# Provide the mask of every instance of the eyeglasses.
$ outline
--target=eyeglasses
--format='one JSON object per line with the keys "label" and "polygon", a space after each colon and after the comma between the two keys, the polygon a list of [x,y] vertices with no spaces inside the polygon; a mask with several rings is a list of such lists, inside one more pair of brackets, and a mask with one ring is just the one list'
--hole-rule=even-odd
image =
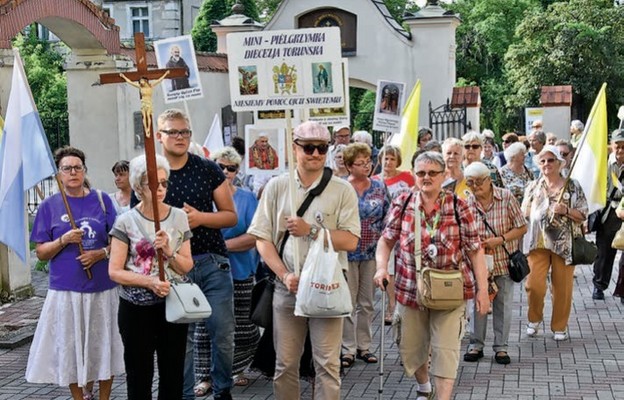
{"label": "eyeglasses", "polygon": [[[164,181],[159,181],[158,184],[160,186],[162,186],[162,188],[167,189],[169,184],[169,181],[167,180],[162,180]],[[144,182],[143,181],[142,186],[147,187],[149,186],[149,182]]]}
{"label": "eyeglasses", "polygon": [[553,158],[549,158],[547,159],[543,159],[539,160],[539,163],[543,165],[546,164],[555,163],[553,162],[557,161],[557,160]]}
{"label": "eyeglasses", "polygon": [[428,175],[429,176],[432,178],[434,178],[441,174],[445,172],[446,171],[438,171],[433,170],[429,171],[419,171],[415,172],[415,175],[420,178],[423,178]]}
{"label": "eyeglasses", "polygon": [[75,166],[65,166],[59,167],[59,169],[62,173],[66,174],[70,174],[72,170],[76,172],[77,173],[81,173],[85,171],[86,169],[86,167],[82,165],[77,165]]}
{"label": "eyeglasses", "polygon": [[483,146],[480,144],[468,144],[464,145],[464,147],[467,151],[468,150],[472,149],[475,150],[479,149]]}
{"label": "eyeglasses", "polygon": [[353,163],[352,166],[361,167],[368,167],[372,165],[372,161],[366,161],[368,162],[357,163]]}
{"label": "eyeglasses", "polygon": [[238,166],[236,165],[227,165],[219,163],[218,164],[218,165],[221,169],[225,171],[226,170],[229,172],[235,172],[238,170]]}
{"label": "eyeglasses", "polygon": [[192,131],[189,129],[177,130],[173,129],[171,130],[160,130],[160,132],[165,134],[169,136],[180,137],[184,138],[185,139],[189,138],[192,134]]}
{"label": "eyeglasses", "polygon": [[470,187],[479,186],[480,186],[490,177],[482,177],[484,178],[476,179],[467,179],[466,181],[466,185]]}
{"label": "eyeglasses", "polygon": [[315,150],[317,150],[320,155],[324,155],[328,152],[329,146],[328,144],[312,145],[314,144],[301,144],[297,142],[293,142],[298,146],[301,147],[306,155],[313,155]]}

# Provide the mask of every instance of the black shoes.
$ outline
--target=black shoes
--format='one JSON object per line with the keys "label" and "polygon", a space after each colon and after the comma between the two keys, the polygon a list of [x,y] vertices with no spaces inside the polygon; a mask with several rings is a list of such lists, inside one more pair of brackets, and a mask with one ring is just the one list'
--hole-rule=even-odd
{"label": "black shoes", "polygon": [[502,351],[497,353],[496,352],[495,359],[496,363],[504,365],[510,364],[511,360],[510,357],[507,352]]}
{"label": "black shoes", "polygon": [[480,359],[484,357],[484,354],[482,350],[474,351],[476,350],[470,350],[470,351],[464,354],[464,361],[469,362],[476,362]]}
{"label": "black shoes", "polygon": [[604,300],[605,298],[604,292],[603,290],[596,287],[595,287],[593,291],[592,298],[594,300]]}

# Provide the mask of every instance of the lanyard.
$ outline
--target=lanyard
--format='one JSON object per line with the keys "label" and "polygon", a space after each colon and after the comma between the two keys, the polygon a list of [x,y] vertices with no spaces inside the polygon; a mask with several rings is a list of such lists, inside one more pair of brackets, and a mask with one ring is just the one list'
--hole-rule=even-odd
{"label": "lanyard", "polygon": [[424,211],[419,210],[421,219],[425,221],[425,228],[430,237],[431,242],[433,245],[435,235],[438,230],[444,204],[444,202],[446,197],[444,197],[436,214],[433,218],[432,224],[431,225],[427,222],[426,217]]}

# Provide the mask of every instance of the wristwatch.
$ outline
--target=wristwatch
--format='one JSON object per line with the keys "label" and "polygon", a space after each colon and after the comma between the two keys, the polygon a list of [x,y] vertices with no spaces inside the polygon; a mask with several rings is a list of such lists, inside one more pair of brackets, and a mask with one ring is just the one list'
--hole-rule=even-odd
{"label": "wristwatch", "polygon": [[318,235],[319,229],[317,226],[313,225],[311,225],[310,228],[310,232],[308,235],[308,236],[311,240],[315,240],[316,239]]}

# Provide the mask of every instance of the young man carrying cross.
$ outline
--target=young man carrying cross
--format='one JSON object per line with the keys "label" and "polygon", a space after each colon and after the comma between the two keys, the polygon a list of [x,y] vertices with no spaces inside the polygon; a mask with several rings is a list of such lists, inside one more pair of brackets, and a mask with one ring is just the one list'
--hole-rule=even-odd
{"label": "young man carrying cross", "polygon": [[[213,162],[192,154],[188,152],[192,133],[187,115],[180,110],[170,109],[165,111],[158,117],[156,139],[162,144],[165,156],[169,162],[171,169],[169,180],[170,184],[165,201],[169,205],[181,208],[186,211],[193,236],[191,240],[191,250],[195,264],[188,276],[201,287],[212,308],[212,316],[204,321],[211,338],[211,365],[214,399],[227,400],[231,399],[234,330],[235,324],[233,308],[233,283],[224,240],[220,232],[221,228],[235,226],[237,219],[234,204],[223,171]],[[186,400],[196,398],[193,390],[194,382],[193,349],[192,340],[193,330],[189,329],[185,367],[184,393],[182,398]]]}

